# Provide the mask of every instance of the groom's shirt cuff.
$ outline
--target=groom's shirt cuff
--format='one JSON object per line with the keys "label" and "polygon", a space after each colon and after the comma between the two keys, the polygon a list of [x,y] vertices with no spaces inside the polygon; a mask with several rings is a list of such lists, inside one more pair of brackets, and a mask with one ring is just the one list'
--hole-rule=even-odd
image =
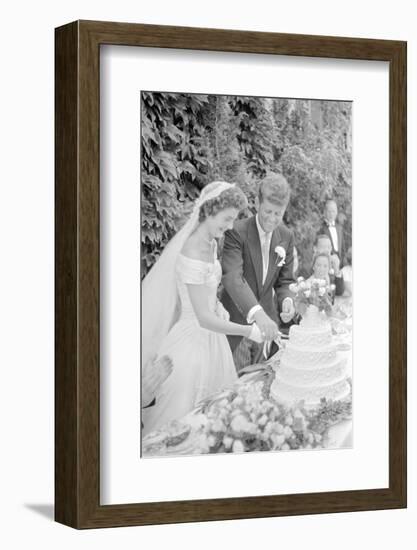
{"label": "groom's shirt cuff", "polygon": [[261,305],[257,304],[250,309],[247,316],[247,320],[248,324],[252,324],[254,321],[254,314],[258,311],[263,309]]}

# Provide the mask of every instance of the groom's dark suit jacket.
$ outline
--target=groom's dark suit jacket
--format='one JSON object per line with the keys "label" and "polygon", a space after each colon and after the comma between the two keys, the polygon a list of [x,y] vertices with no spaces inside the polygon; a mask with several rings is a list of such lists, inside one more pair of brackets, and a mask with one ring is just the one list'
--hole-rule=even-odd
{"label": "groom's dark suit jacket", "polygon": [[[279,325],[279,314],[284,297],[293,296],[288,287],[293,281],[293,255],[294,243],[293,234],[283,223],[272,233],[268,271],[264,284],[262,284],[262,257],[261,246],[255,216],[250,218],[236,221],[233,229],[225,233],[224,245],[222,254],[223,284],[222,303],[230,315],[230,321],[242,324],[247,324],[247,314],[254,305],[260,304],[268,315]],[[281,267],[277,267],[277,256],[275,249],[279,245],[286,250],[285,264]],[[238,336],[228,336],[232,351],[236,348],[242,337]],[[273,296],[274,289],[278,304],[278,308]]]}

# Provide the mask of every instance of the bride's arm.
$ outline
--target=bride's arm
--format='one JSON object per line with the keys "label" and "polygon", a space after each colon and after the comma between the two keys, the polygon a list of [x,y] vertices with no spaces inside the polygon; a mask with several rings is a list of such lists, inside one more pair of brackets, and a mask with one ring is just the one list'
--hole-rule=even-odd
{"label": "bride's arm", "polygon": [[210,311],[208,308],[209,298],[208,293],[208,289],[206,286],[197,284],[187,284],[190,298],[195,314],[201,327],[214,332],[231,335],[236,335],[250,337],[252,330],[252,325],[243,325],[224,320],[218,317],[215,312]]}

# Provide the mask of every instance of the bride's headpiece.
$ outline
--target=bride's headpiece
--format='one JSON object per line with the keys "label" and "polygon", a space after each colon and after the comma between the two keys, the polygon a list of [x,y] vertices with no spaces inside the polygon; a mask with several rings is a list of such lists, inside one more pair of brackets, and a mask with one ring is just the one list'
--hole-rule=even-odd
{"label": "bride's headpiece", "polygon": [[228,183],[223,181],[215,181],[210,183],[203,188],[199,197],[195,203],[195,207],[199,207],[206,202],[211,199],[216,198],[223,192],[235,186],[235,184]]}

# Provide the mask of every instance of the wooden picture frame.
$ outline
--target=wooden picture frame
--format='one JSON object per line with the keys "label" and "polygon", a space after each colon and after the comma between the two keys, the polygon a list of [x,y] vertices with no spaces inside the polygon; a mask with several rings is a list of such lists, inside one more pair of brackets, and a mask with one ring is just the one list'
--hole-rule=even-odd
{"label": "wooden picture frame", "polygon": [[[56,111],[56,223],[55,442],[55,520],[75,528],[91,528],[249,518],[401,508],[406,506],[406,96],[406,42],[331,37],[86,21],[77,21],[56,29],[55,39]],[[121,45],[330,58],[384,61],[389,62],[389,202],[389,238],[397,253],[390,256],[389,281],[389,488],[302,494],[110,505],[100,505],[99,491],[100,483],[99,448],[100,444],[99,263],[99,136],[99,71],[100,45]]]}

